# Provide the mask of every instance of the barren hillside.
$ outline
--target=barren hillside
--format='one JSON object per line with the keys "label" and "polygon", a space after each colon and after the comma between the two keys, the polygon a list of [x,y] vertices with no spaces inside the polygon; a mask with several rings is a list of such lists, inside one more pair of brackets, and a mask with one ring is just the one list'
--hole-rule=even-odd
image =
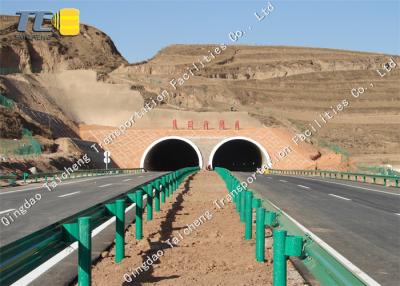
{"label": "barren hillside", "polygon": [[[326,49],[293,47],[239,46],[228,46],[226,50],[209,63],[175,90],[169,81],[177,79],[195,63],[205,56],[218,45],[174,45],[161,50],[155,57],[146,63],[122,66],[111,73],[109,78],[114,82],[129,82],[145,95],[157,93],[163,87],[174,92],[165,108],[173,107],[185,110],[210,111],[227,111],[232,110],[247,111],[267,125],[278,125],[287,127],[300,132],[311,128],[309,124],[322,113],[330,110],[344,99],[348,99],[349,107],[321,128],[310,137],[312,142],[351,154],[361,163],[370,164],[388,163],[400,165],[400,81],[399,66],[382,78],[376,71],[391,59],[400,64],[399,56]],[[351,96],[351,89],[359,87],[369,87],[368,91],[358,98]]]}
{"label": "barren hillside", "polygon": [[[149,98],[155,98],[160,91],[166,89],[171,95],[164,105],[159,106],[156,115],[149,116],[137,127],[146,129],[150,125],[159,128],[165,128],[173,117],[183,121],[195,117],[193,112],[208,112],[207,116],[214,121],[222,111],[235,114],[249,124],[255,119],[266,125],[286,128],[297,133],[304,133],[325,112],[331,112],[344,100],[348,100],[348,106],[306,139],[317,147],[327,147],[346,154],[351,154],[357,163],[366,165],[389,164],[400,166],[400,72],[398,65],[382,78],[376,71],[391,59],[396,63],[400,63],[400,56],[327,49],[275,46],[229,46],[221,44],[209,45],[175,45],[164,48],[151,59],[140,63],[130,64],[122,57],[109,37],[95,28],[81,24],[81,34],[75,37],[61,37],[54,33],[48,41],[16,40],[16,17],[8,16],[2,19],[0,30],[1,71],[6,75],[0,76],[0,92],[18,104],[18,109],[13,111],[24,120],[42,130],[35,129],[34,133],[50,138],[66,137],[77,137],[78,124],[118,125],[130,114],[140,109]],[[351,95],[351,89],[359,87],[369,88],[362,96],[355,98]],[[247,119],[248,112],[254,119]]]}

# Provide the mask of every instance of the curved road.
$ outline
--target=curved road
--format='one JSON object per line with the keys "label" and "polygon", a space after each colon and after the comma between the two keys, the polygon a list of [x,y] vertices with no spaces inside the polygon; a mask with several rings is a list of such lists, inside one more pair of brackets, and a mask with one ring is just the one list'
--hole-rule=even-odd
{"label": "curved road", "polygon": [[[257,175],[255,182],[248,187],[255,190],[261,195],[268,199],[298,221],[358,267],[382,285],[400,285],[400,193],[398,189],[384,187],[368,184],[327,179],[316,177],[307,177],[272,175]],[[235,175],[242,181],[246,180],[250,173],[235,172]]]}
{"label": "curved road", "polygon": [[[27,186],[21,187],[2,188],[0,191],[0,246],[3,246],[27,235],[97,204],[105,201],[126,192],[135,187],[160,176],[166,172],[146,172],[147,173],[80,178],[66,181],[58,185],[54,190],[50,191],[41,184],[32,184]],[[35,194],[40,194],[41,198],[23,214],[15,218],[12,213],[23,205],[26,199],[34,198]],[[7,213],[15,219],[8,225],[3,217],[8,218]]]}

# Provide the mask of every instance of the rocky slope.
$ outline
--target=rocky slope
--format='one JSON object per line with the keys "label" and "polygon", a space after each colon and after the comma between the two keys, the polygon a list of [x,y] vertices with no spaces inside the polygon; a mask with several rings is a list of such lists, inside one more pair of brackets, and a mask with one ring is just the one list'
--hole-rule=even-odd
{"label": "rocky slope", "polygon": [[[80,25],[80,34],[72,37],[62,37],[57,32],[49,33],[49,40],[32,40],[26,39],[22,40],[16,37],[21,33],[16,31],[18,21],[18,17],[14,16],[1,16],[0,27],[0,56],[2,60],[0,66],[1,69],[17,70],[24,73],[57,71],[71,69],[93,69],[100,72],[107,72],[127,62],[119,53],[111,39],[103,32],[93,27],[83,24]],[[32,21],[30,21],[26,33],[32,36]]]}

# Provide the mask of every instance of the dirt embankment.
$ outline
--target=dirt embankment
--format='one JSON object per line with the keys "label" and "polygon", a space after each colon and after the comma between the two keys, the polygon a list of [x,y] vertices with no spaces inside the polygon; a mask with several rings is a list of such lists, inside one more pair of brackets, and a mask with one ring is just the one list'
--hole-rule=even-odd
{"label": "dirt embankment", "polygon": [[[254,252],[254,241],[244,241],[244,228],[232,204],[220,209],[212,202],[225,196],[226,192],[224,184],[217,174],[208,172],[202,172],[188,178],[161,209],[160,213],[155,213],[154,220],[144,222],[144,240],[136,241],[134,237],[134,227],[130,227],[126,233],[126,258],[119,264],[114,263],[114,248],[102,254],[103,258],[92,268],[93,284],[99,286],[108,285],[172,285],[176,286],[197,285],[272,285],[271,247],[271,239],[267,238],[268,249],[265,263],[259,263],[255,261]],[[288,285],[304,285],[304,280],[288,261]],[[164,253],[146,270],[140,271],[136,278],[131,274],[147,260],[159,251]],[[126,272],[130,278],[133,282],[126,282],[123,277]],[[194,224],[196,220],[202,222]]]}

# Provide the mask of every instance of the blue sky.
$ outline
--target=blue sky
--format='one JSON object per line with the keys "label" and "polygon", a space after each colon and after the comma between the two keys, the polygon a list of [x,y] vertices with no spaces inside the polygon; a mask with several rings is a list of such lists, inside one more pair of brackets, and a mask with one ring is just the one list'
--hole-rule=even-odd
{"label": "blue sky", "polygon": [[66,1],[49,0],[45,1],[0,0],[0,14],[14,14],[19,10],[45,10],[56,11],[60,8],[71,7],[81,9],[81,22],[94,26],[102,30],[110,36],[123,56],[130,62],[137,62],[151,57],[162,48],[171,44],[189,44],[220,43],[233,44],[228,37],[229,32],[242,30],[247,33],[236,42],[239,44],[264,45],[282,45],[333,48],[350,50],[379,52],[391,54],[400,54],[400,0],[390,1],[285,1],[270,1],[274,7],[274,11],[263,21],[258,22],[253,12],[261,13],[261,9],[267,6],[267,1],[206,1],[148,1],[118,0],[108,1],[104,0]]}

